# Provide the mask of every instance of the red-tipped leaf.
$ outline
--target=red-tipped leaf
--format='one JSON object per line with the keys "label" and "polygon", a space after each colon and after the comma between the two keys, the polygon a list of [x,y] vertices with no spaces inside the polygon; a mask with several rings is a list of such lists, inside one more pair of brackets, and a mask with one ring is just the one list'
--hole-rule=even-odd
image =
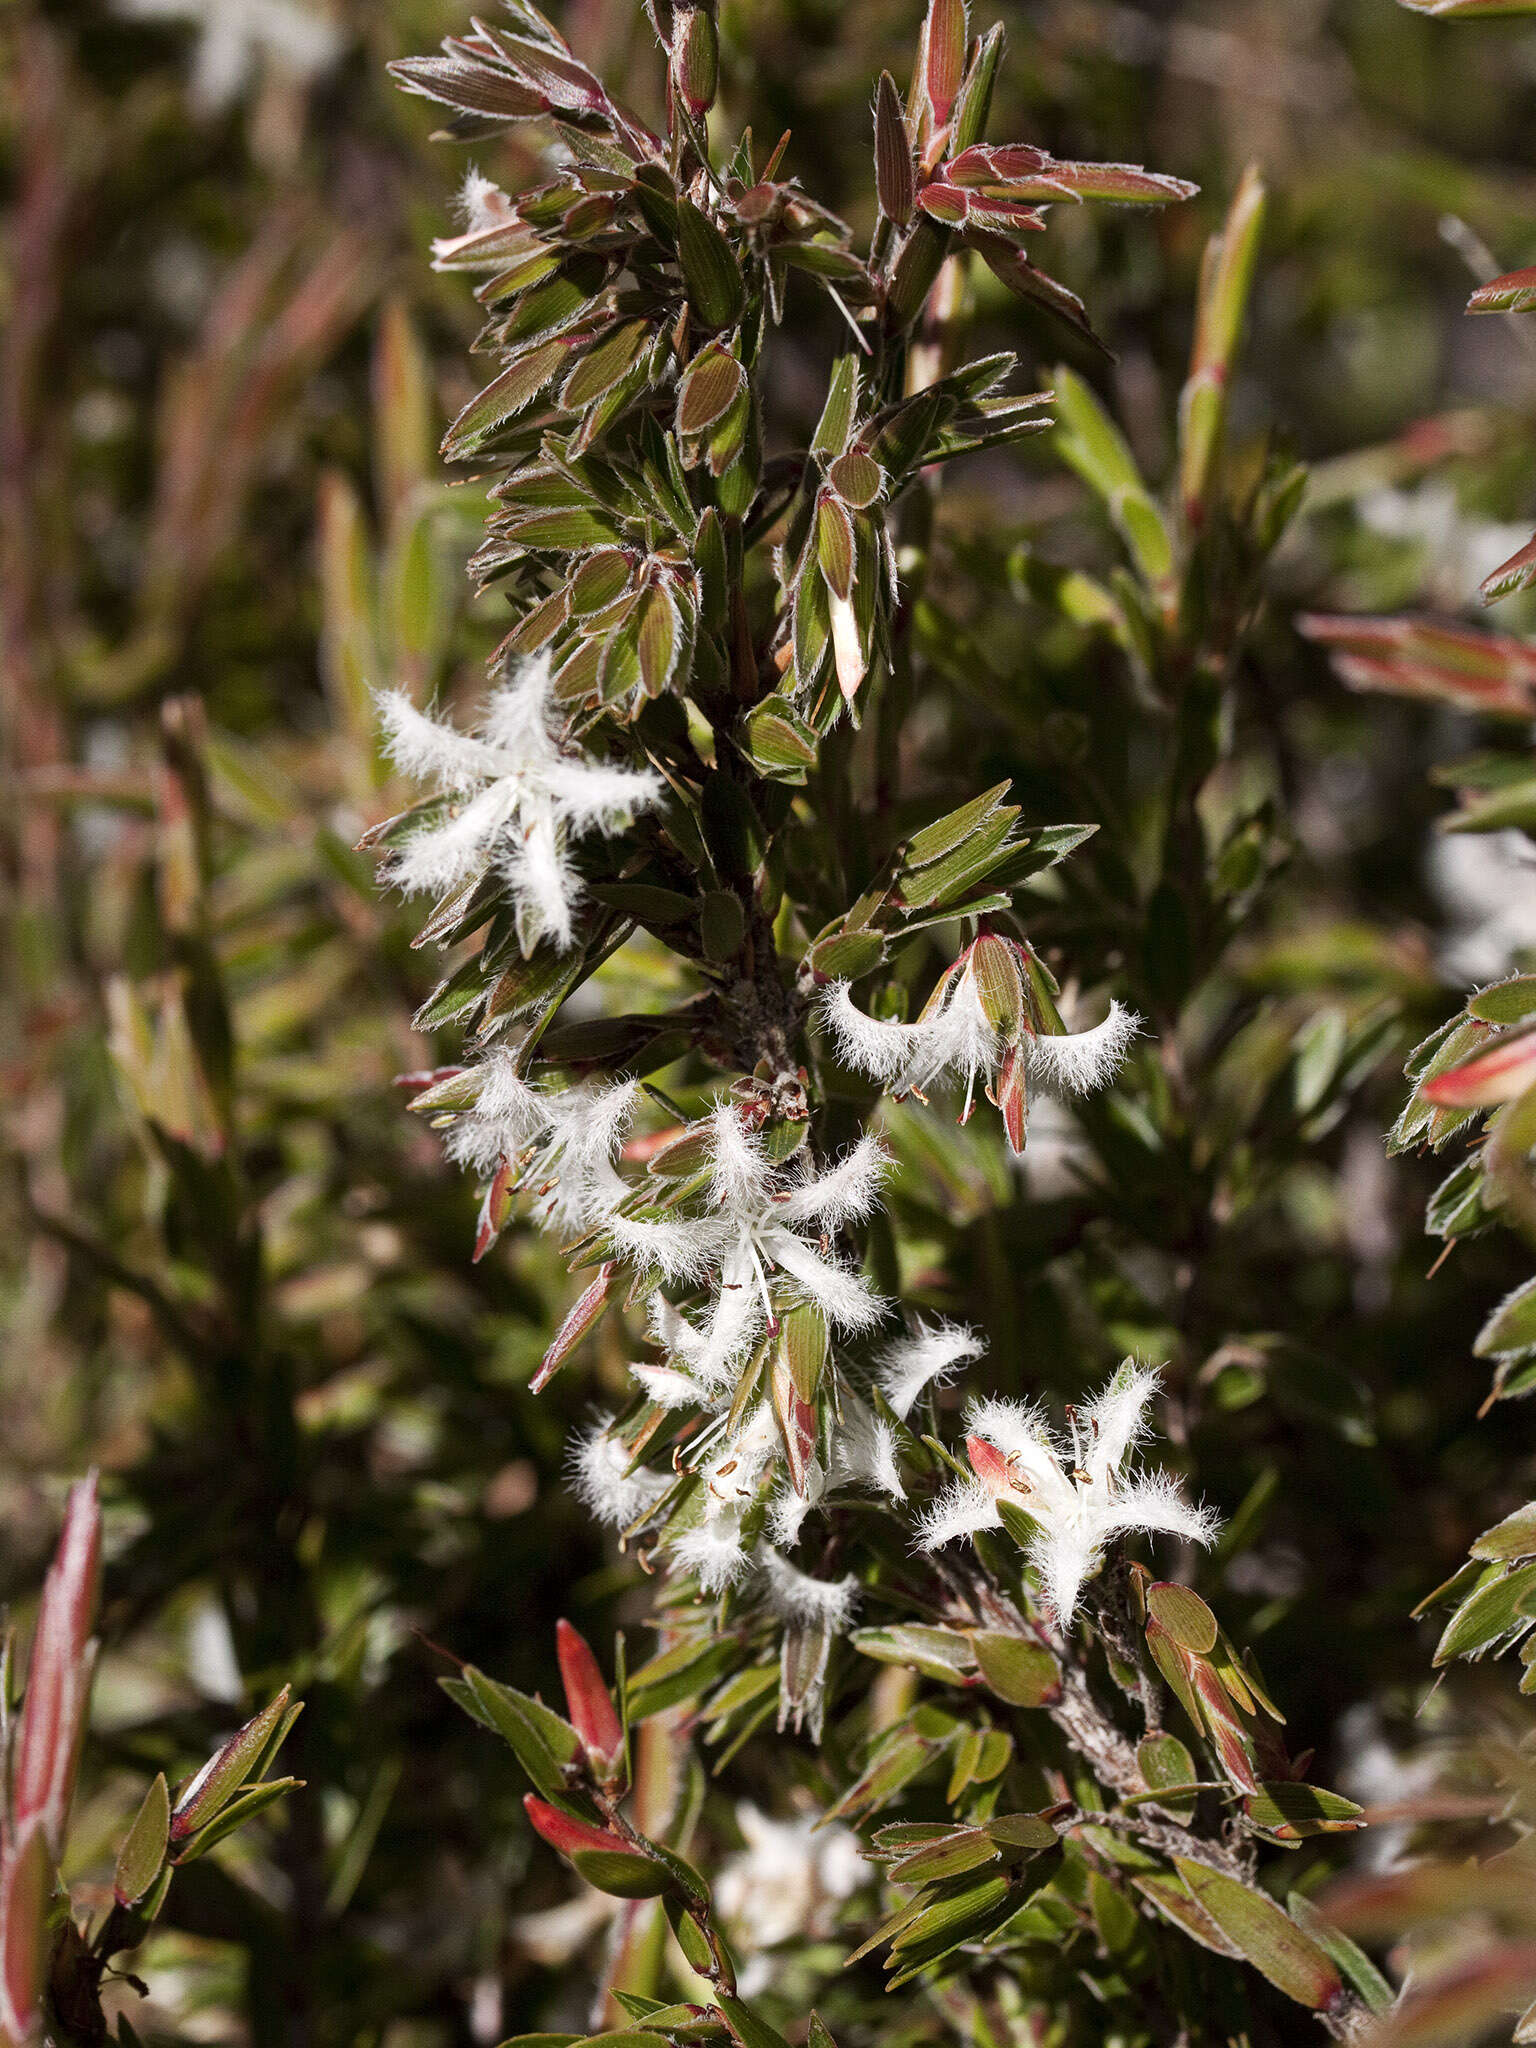
{"label": "red-tipped leaf", "polygon": [[33,1826],[40,1824],[55,1856],[59,1853],[69,1809],[90,1678],[89,1638],[95,1609],[99,1573],[100,1521],[93,1475],[71,1487],[57,1550],[44,1584],[31,1653],[27,1686],[16,1743],[12,1807],[15,1839],[23,1841]]}

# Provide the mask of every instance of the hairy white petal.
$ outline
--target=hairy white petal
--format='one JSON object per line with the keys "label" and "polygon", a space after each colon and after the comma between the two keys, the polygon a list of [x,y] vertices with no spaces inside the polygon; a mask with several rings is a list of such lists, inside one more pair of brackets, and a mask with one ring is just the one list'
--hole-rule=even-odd
{"label": "hairy white petal", "polygon": [[796,1543],[805,1519],[820,1502],[827,1489],[827,1479],[816,1460],[812,1459],[806,1473],[806,1492],[802,1495],[785,1486],[775,1495],[769,1509],[768,1526],[773,1542],[783,1548],[790,1548]]}
{"label": "hairy white petal", "polygon": [[1034,1519],[1045,1521],[1065,1518],[1075,1511],[1076,1491],[1049,1436],[1041,1409],[1001,1398],[969,1403],[965,1418],[968,1432],[981,1437],[1002,1452],[1019,1480],[1018,1502]]}
{"label": "hairy white petal", "polygon": [[468,168],[456,200],[456,208],[469,233],[484,232],[510,218],[512,209],[508,195],[474,165]]}
{"label": "hairy white petal", "polygon": [[582,888],[554,818],[538,806],[531,817],[514,825],[503,841],[499,856],[501,868],[512,892],[521,940],[528,949],[546,934],[564,950],[574,941],[574,912],[582,897]]}
{"label": "hairy white petal", "polygon": [[1137,1366],[1128,1359],[1109,1384],[1083,1408],[1081,1420],[1087,1432],[1085,1469],[1094,1485],[1103,1485],[1109,1475],[1117,1471],[1133,1449],[1147,1434],[1146,1410],[1158,1388],[1160,1376],[1155,1370]]}
{"label": "hairy white petal", "polygon": [[821,1580],[799,1570],[774,1549],[762,1549],[757,1555],[766,1580],[766,1601],[772,1613],[783,1623],[808,1625],[822,1623],[835,1632],[845,1629],[851,1622],[858,1603],[859,1581],[851,1575],[835,1581]]}
{"label": "hairy white petal", "polygon": [[652,770],[638,770],[600,761],[563,759],[552,765],[544,779],[546,787],[575,829],[627,824],[634,813],[657,802],[665,787],[662,777]]}
{"label": "hairy white petal", "polygon": [[483,741],[459,731],[451,722],[420,712],[404,689],[377,692],[376,701],[387,754],[400,771],[414,780],[434,781],[447,790],[469,793],[495,778],[496,768]]}
{"label": "hairy white petal", "polygon": [[834,1443],[835,1474],[839,1482],[866,1485],[899,1500],[905,1497],[898,1470],[896,1435],[890,1424],[876,1417],[864,1404],[851,1394],[844,1394],[842,1424]]}
{"label": "hairy white petal", "polygon": [[744,1240],[733,1247],[724,1258],[706,1323],[704,1348],[696,1364],[700,1376],[715,1383],[728,1376],[732,1367],[748,1351],[767,1318],[756,1266]]}
{"label": "hairy white petal", "polygon": [[649,1396],[658,1406],[669,1410],[698,1405],[705,1399],[704,1391],[687,1373],[672,1366],[639,1362],[632,1365],[630,1370]]}
{"label": "hairy white petal", "polygon": [[515,793],[505,784],[495,784],[469,799],[455,812],[417,830],[389,854],[385,867],[386,879],[406,895],[426,894],[441,895],[477,877],[484,868],[487,850],[506,827],[515,807]]}
{"label": "hairy white petal", "polygon": [[875,1326],[885,1313],[886,1303],[852,1269],[820,1256],[787,1229],[771,1225],[759,1234],[763,1253],[797,1281],[807,1297],[819,1306],[833,1327],[849,1335]]}
{"label": "hairy white petal", "polygon": [[738,1515],[722,1515],[680,1535],[671,1546],[671,1556],[680,1570],[693,1572],[706,1593],[718,1593],[745,1577],[750,1560],[742,1539]]}
{"label": "hairy white petal", "polygon": [[878,1208],[882,1187],[893,1163],[876,1133],[866,1133],[855,1146],[825,1171],[807,1178],[774,1201],[775,1214],[787,1223],[812,1222],[831,1228],[865,1217]]}
{"label": "hairy white petal", "polygon": [[777,1420],[766,1402],[759,1402],[746,1422],[704,1468],[706,1521],[722,1513],[736,1513],[755,1497],[763,1472],[779,1446]]}
{"label": "hairy white petal", "polygon": [[1176,1534],[1208,1548],[1221,1526],[1213,1510],[1191,1504],[1183,1495],[1176,1480],[1165,1473],[1139,1473],[1128,1481],[1123,1481],[1097,1518],[1099,1529],[1106,1535],[1134,1532]]}
{"label": "hairy white petal", "polygon": [[832,1036],[842,1062],[880,1082],[890,1083],[908,1066],[945,1042],[942,1022],[936,1018],[917,1025],[874,1020],[856,1007],[848,981],[835,981],[824,991],[820,1002],[821,1018]]}
{"label": "hairy white petal", "polygon": [[620,1438],[611,1433],[611,1417],[602,1417],[596,1425],[577,1439],[572,1458],[571,1484],[579,1500],[596,1519],[619,1528],[633,1523],[645,1510],[656,1505],[672,1484],[671,1475],[642,1469],[628,1475],[630,1453]]}
{"label": "hairy white petal", "polygon": [[636,1264],[657,1266],[668,1280],[697,1282],[705,1278],[720,1252],[720,1238],[717,1226],[711,1221],[681,1218],[639,1219],[616,1213],[606,1219],[604,1226],[618,1255]]}
{"label": "hairy white petal", "polygon": [[513,894],[518,935],[526,951],[546,936],[563,949],[573,943],[581,884],[568,855],[567,838],[591,830],[613,832],[660,796],[662,783],[654,773],[563,753],[547,654],[526,662],[487,699],[479,732],[470,734],[418,710],[403,691],[382,693],[377,701],[388,750],[403,771],[467,800],[455,815],[426,825],[390,857],[389,877],[406,892],[445,891],[478,872],[488,859],[497,860]]}
{"label": "hairy white petal", "polygon": [[923,1089],[948,1069],[971,1090],[978,1080],[994,1075],[1002,1054],[1002,1043],[983,1011],[975,977],[969,966],[951,992],[939,1020],[939,1038],[933,1049],[915,1060],[898,1081],[899,1089]]}
{"label": "hairy white petal", "polygon": [[650,1306],[650,1326],[652,1335],[657,1344],[690,1366],[697,1366],[705,1351],[705,1337],[662,1293],[652,1294]]}
{"label": "hairy white petal", "polygon": [[710,1114],[712,1171],[711,1198],[733,1214],[756,1214],[768,1201],[772,1185],[772,1171],[760,1141],[748,1131],[734,1105],[719,1102]]}
{"label": "hairy white petal", "polygon": [[1027,1064],[1030,1078],[1069,1093],[1086,1093],[1109,1082],[1141,1028],[1140,1016],[1112,1000],[1104,1022],[1084,1032],[1063,1035],[1043,1034],[1029,1042]]}
{"label": "hairy white petal", "polygon": [[995,1498],[975,1480],[957,1480],[933,1500],[918,1522],[918,1542],[920,1549],[931,1550],[959,1536],[1002,1526]]}
{"label": "hairy white petal", "polygon": [[1102,1548],[1102,1533],[1084,1521],[1073,1519],[1053,1527],[1035,1539],[1028,1554],[1040,1575],[1046,1597],[1060,1627],[1067,1628],[1076,1609],[1082,1585],[1097,1564]]}
{"label": "hairy white petal", "polygon": [[981,1358],[985,1348],[970,1328],[944,1320],[934,1324],[919,1322],[914,1332],[895,1341],[882,1352],[877,1362],[876,1379],[882,1393],[897,1416],[904,1421],[929,1386],[946,1384],[960,1364]]}
{"label": "hairy white petal", "polygon": [[493,1049],[477,1063],[476,1073],[480,1078],[479,1092],[471,1116],[519,1130],[522,1144],[530,1142],[550,1122],[552,1097],[533,1088],[518,1070],[516,1049],[502,1047]]}
{"label": "hairy white petal", "polygon": [[551,660],[547,648],[519,663],[515,670],[487,696],[481,729],[486,743],[501,755],[505,766],[512,768],[536,761],[543,763],[560,759],[556,742],[561,718],[553,700]]}

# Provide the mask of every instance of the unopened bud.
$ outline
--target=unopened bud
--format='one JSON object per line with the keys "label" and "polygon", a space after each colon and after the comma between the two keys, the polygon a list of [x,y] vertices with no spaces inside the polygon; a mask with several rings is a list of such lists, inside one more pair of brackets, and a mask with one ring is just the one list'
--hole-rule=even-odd
{"label": "unopened bud", "polygon": [[563,1618],[557,1622],[557,1655],[570,1719],[580,1739],[590,1764],[605,1778],[614,1771],[623,1753],[623,1729],[591,1648],[576,1629]]}
{"label": "unopened bud", "polygon": [[702,5],[676,5],[671,48],[671,72],[673,85],[694,121],[702,119],[713,105],[718,92],[719,46],[714,0]]}

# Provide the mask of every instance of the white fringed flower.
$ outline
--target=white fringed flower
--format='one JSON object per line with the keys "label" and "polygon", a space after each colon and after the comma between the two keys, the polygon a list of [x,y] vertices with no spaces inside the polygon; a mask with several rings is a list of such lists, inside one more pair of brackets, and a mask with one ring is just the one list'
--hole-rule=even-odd
{"label": "white fringed flower", "polygon": [[1132,1469],[1130,1463],[1147,1430],[1145,1412],[1159,1384],[1158,1374],[1126,1361],[1106,1388],[1080,1411],[1069,1410],[1071,1439],[1051,1439],[1040,1410],[997,1399],[973,1404],[967,1412],[967,1448],[976,1478],[955,1483],[932,1504],[923,1521],[919,1545],[930,1550],[958,1536],[1001,1526],[998,1501],[1010,1501],[1036,1525],[1027,1554],[1061,1627],[1070,1625],[1084,1581],[1099,1567],[1107,1544],[1116,1536],[1134,1532],[1175,1534],[1208,1546],[1219,1526],[1210,1510],[1190,1504],[1170,1476]]}
{"label": "white fringed flower", "polygon": [[449,1157],[483,1177],[511,1166],[518,1186],[534,1191],[533,1214],[543,1227],[568,1237],[588,1230],[605,1220],[630,1191],[613,1164],[634,1112],[637,1088],[633,1081],[602,1088],[584,1084],[561,1090],[533,1087],[519,1074],[515,1049],[497,1047],[472,1069],[479,1086],[474,1102],[456,1117],[445,1141]]}
{"label": "white fringed flower", "polygon": [[970,1117],[978,1081],[1002,1112],[1012,1150],[1022,1153],[1030,1082],[1068,1093],[1086,1093],[1110,1080],[1140,1028],[1139,1017],[1113,1000],[1103,1023],[1077,1034],[1049,1028],[1060,1021],[1043,1013],[1042,998],[1031,977],[1032,956],[1014,941],[985,932],[947,969],[918,1019],[910,1024],[874,1019],[856,1007],[848,981],[832,982],[821,998],[821,1015],[843,1061],[900,1096],[917,1095],[946,1075],[964,1084],[963,1123]]}
{"label": "white fringed flower", "polygon": [[834,1581],[823,1580],[801,1571],[774,1549],[764,1547],[757,1558],[765,1577],[764,1597],[769,1610],[784,1624],[804,1626],[824,1625],[835,1634],[850,1626],[857,1606],[859,1587],[857,1579],[851,1575]]}
{"label": "white fringed flower", "polygon": [[621,1438],[612,1430],[612,1416],[602,1416],[576,1440],[571,1457],[571,1485],[579,1500],[596,1519],[614,1528],[628,1527],[649,1509],[658,1505],[673,1483],[671,1475],[640,1468],[630,1473],[631,1454]]}
{"label": "white fringed flower", "polygon": [[904,1422],[928,1387],[946,1385],[960,1365],[983,1357],[985,1347],[969,1327],[942,1320],[934,1325],[920,1321],[914,1331],[888,1345],[877,1361],[876,1382],[893,1412]]}
{"label": "white fringed flower", "polygon": [[718,1387],[788,1300],[775,1301],[768,1276],[775,1271],[790,1282],[789,1299],[809,1299],[820,1308],[832,1329],[847,1335],[877,1324],[886,1306],[859,1274],[821,1250],[813,1237],[874,1210],[890,1163],[878,1139],[868,1133],[845,1157],[820,1173],[775,1167],[735,1106],[722,1103],[709,1118],[710,1189],[704,1216],[648,1218],[615,1215],[606,1226],[618,1255],[658,1266],[666,1280],[693,1283],[713,1278],[712,1300],[702,1328],[677,1315],[667,1322],[665,1341],[705,1388]]}
{"label": "white fringed flower", "polygon": [[419,711],[404,691],[382,692],[378,701],[389,755],[404,774],[435,784],[454,801],[438,821],[423,826],[392,854],[388,877],[406,893],[446,893],[494,865],[504,877],[512,894],[518,938],[526,954],[545,935],[563,949],[575,941],[573,915],[582,891],[567,851],[571,840],[593,830],[611,836],[660,796],[663,782],[654,772],[612,765],[561,750],[559,714],[551,696],[549,660],[541,656],[525,662],[511,679],[491,692],[479,730],[470,734]]}

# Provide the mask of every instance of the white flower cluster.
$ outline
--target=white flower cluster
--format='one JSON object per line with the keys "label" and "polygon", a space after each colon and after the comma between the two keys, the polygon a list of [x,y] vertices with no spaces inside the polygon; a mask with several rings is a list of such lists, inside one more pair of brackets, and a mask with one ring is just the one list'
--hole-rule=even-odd
{"label": "white flower cluster", "polygon": [[[518,1047],[507,1045],[448,1083],[449,1154],[490,1182],[481,1244],[493,1240],[509,1186],[525,1190],[538,1220],[608,1269],[589,1297],[600,1308],[615,1268],[627,1268],[658,1354],[631,1367],[646,1404],[603,1419],[576,1448],[576,1492],[601,1521],[655,1541],[673,1569],[692,1574],[705,1595],[735,1588],[786,1627],[828,1641],[851,1625],[859,1592],[854,1577],[817,1578],[792,1557],[812,1513],[863,1492],[901,1503],[900,1429],[924,1395],[981,1352],[973,1332],[950,1322],[919,1324],[858,1368],[834,1358],[833,1346],[873,1335],[890,1306],[835,1246],[836,1233],[877,1210],[891,1159],[872,1131],[831,1163],[813,1164],[803,1126],[772,1122],[748,1088],[672,1135],[630,1143],[641,1091],[635,1082],[553,1088],[526,1080]],[[496,866],[506,879],[526,946],[542,936],[568,943],[578,891],[565,846],[580,829],[614,830],[658,793],[655,777],[567,757],[558,736],[544,667],[532,663],[492,696],[481,730],[471,736],[423,715],[399,695],[383,700],[392,753],[402,766],[437,779],[453,801],[427,818],[394,856],[394,877],[404,888],[452,889]],[[1125,1472],[1156,1378],[1130,1371],[1085,1411],[1069,1450],[1053,1446],[1035,1412],[992,1401],[970,1412],[972,1479],[952,1488],[924,1513],[921,1546],[1000,1523],[998,1500],[1013,1499],[1039,1529],[1030,1558],[1063,1625],[1112,1535],[1158,1529],[1208,1541],[1211,1523],[1164,1479]],[[1079,1090],[1109,1077],[1138,1023],[1117,1005],[1094,1031],[1064,1034],[1050,1004],[1030,992],[1034,957],[1018,942],[983,933],[948,970],[924,1018],[910,1027],[865,1018],[841,983],[826,995],[822,1012],[848,1061],[911,1093],[949,1067],[972,1088],[984,1076],[1021,1146],[1025,1073]],[[670,1470],[647,1465],[645,1451],[668,1411],[679,1415]]]}
{"label": "white flower cluster", "polygon": [[478,731],[470,733],[419,711],[404,691],[381,692],[378,702],[388,753],[405,775],[435,784],[446,803],[391,856],[387,878],[407,893],[445,894],[497,867],[512,897],[519,942],[526,954],[544,936],[565,950],[575,941],[574,914],[583,893],[568,852],[571,841],[593,830],[610,836],[656,802],[664,786],[658,773],[610,764],[564,749],[547,656],[527,660],[489,696]]}
{"label": "white flower cluster", "polygon": [[1135,1532],[1173,1534],[1207,1546],[1218,1527],[1211,1510],[1191,1505],[1168,1475],[1134,1469],[1131,1460],[1147,1433],[1146,1410],[1160,1382],[1157,1373],[1126,1361],[1106,1388],[1081,1410],[1069,1410],[1070,1437],[1053,1440],[1040,1409],[997,1399],[972,1403],[966,1413],[968,1451],[975,1479],[957,1481],[929,1507],[922,1521],[921,1546],[931,1550],[959,1536],[1004,1526],[998,1503],[1009,1502],[1035,1525],[1027,1555],[1061,1627],[1071,1624],[1084,1583],[1100,1565],[1106,1546],[1114,1537]]}

